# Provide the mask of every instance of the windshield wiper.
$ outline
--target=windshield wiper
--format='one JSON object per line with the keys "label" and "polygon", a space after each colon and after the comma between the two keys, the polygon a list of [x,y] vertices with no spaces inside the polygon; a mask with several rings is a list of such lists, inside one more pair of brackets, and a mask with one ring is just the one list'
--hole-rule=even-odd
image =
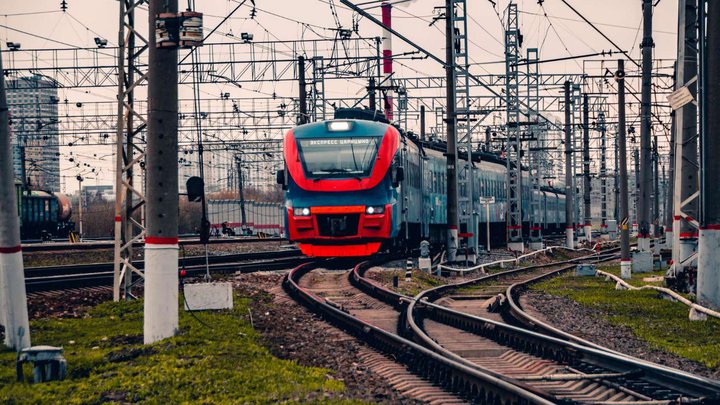
{"label": "windshield wiper", "polygon": [[[322,174],[316,175],[319,177],[314,178],[313,181],[317,181],[323,179],[325,179],[335,174],[341,173],[342,174],[352,173],[353,171],[352,169],[342,168],[329,168],[325,169],[322,169],[317,172],[323,172]],[[356,175],[350,176],[360,181],[362,178]]]}

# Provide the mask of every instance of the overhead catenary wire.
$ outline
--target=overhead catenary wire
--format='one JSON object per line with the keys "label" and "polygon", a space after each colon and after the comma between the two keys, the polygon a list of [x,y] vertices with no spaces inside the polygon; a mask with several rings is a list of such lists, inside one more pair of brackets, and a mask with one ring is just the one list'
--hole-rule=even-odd
{"label": "overhead catenary wire", "polygon": [[624,54],[626,58],[639,67],[641,65],[618,45],[584,16],[565,0],[561,0],[565,5],[569,7],[572,11],[588,24],[592,28],[615,47],[618,51]]}

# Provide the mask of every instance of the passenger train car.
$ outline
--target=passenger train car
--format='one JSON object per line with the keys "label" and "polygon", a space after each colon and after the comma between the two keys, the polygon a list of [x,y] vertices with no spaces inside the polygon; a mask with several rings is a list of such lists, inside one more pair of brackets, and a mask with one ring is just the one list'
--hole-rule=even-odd
{"label": "passenger train car", "polygon": [[[444,144],[423,142],[412,135],[403,133],[378,114],[368,114],[376,120],[356,119],[367,114],[367,110],[337,110],[336,119],[302,125],[291,129],[284,138],[285,169],[278,172],[278,182],[285,188],[286,224],[289,239],[298,243],[302,252],[309,256],[368,256],[385,247],[405,243],[415,247],[423,238],[442,245],[446,234],[446,161]],[[473,153],[472,158],[476,168],[473,187],[478,216],[479,229],[485,229],[485,223],[490,222],[492,242],[497,245],[506,243],[506,163],[495,154]],[[533,214],[540,217],[544,233],[563,233],[565,228],[565,196],[559,191],[545,187],[536,197],[540,199],[539,212]],[[523,183],[523,217],[525,232],[529,232],[530,208],[530,184],[525,171]],[[488,216],[478,202],[480,196],[495,197]],[[485,232],[481,232],[480,241],[485,244]],[[462,166],[466,156],[461,156],[458,166]],[[462,197],[466,190],[459,190]]]}

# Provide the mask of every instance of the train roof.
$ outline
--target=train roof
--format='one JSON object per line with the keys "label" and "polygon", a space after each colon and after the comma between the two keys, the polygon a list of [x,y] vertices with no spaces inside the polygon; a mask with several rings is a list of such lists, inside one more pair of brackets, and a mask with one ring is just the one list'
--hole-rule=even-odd
{"label": "train roof", "polygon": [[[408,139],[422,149],[427,149],[437,151],[443,153],[447,152],[447,145],[445,141],[434,139],[421,139],[411,131],[406,131],[399,126],[390,122],[382,111],[358,108],[339,108],[335,111],[334,120],[350,120],[361,124],[352,129],[367,129],[375,125],[379,129],[389,126],[395,127],[399,132],[402,137]],[[507,165],[507,160],[495,153],[479,150],[471,152],[473,162],[489,162],[505,166]],[[299,133],[295,131],[300,130],[300,138],[313,136],[313,129],[318,129],[322,126],[327,125],[327,120],[313,123],[300,125],[294,132],[297,137]],[[564,195],[564,191],[555,187],[549,186],[542,186],[539,188],[543,191]],[[346,132],[337,132],[338,136],[352,134],[352,132],[344,131]],[[467,152],[459,152],[457,156],[467,158]],[[528,170],[524,166],[522,170]]]}
{"label": "train roof", "polygon": [[[326,137],[335,137],[362,136],[369,130],[374,130],[381,134],[385,133],[390,125],[382,122],[350,118],[339,118],[334,120],[320,121],[301,125],[294,128],[293,133],[296,139],[311,138],[319,136]],[[349,122],[352,124],[347,128],[333,130],[331,126],[332,122]]]}

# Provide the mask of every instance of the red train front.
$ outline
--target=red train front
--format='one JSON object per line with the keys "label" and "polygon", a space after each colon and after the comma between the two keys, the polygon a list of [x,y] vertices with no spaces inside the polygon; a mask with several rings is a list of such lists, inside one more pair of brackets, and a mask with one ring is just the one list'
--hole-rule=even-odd
{"label": "red train front", "polygon": [[298,126],[287,133],[284,140],[285,170],[278,171],[278,182],[284,185],[287,214],[286,221],[289,239],[298,243],[303,253],[309,256],[324,257],[349,256],[366,256],[377,252],[383,243],[397,236],[399,225],[398,188],[404,174],[403,169],[398,166],[397,156],[400,140],[399,131],[390,125],[379,122],[350,119],[338,119]]}

